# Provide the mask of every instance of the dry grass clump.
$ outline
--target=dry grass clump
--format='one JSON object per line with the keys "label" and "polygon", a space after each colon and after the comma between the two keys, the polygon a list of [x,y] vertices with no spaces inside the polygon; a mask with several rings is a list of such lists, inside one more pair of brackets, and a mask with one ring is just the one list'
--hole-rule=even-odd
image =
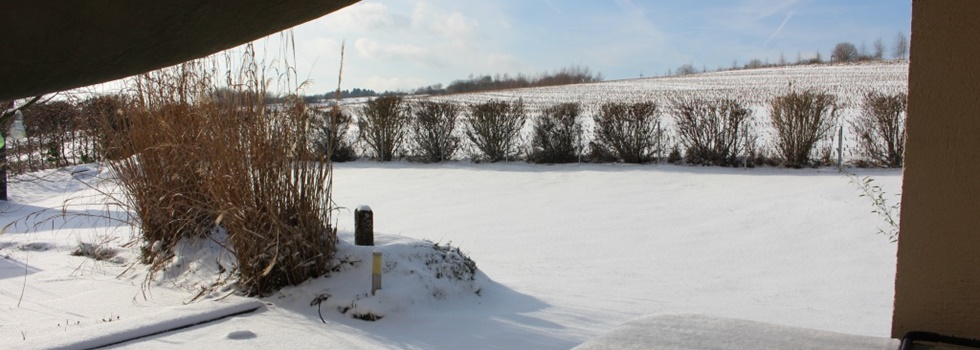
{"label": "dry grass clump", "polygon": [[314,151],[306,139],[314,120],[298,98],[279,106],[269,107],[247,100],[235,104],[247,108],[219,109],[212,118],[205,133],[213,138],[213,144],[223,146],[211,148],[206,159],[211,173],[206,184],[207,193],[217,207],[218,223],[228,231],[228,239],[235,253],[241,278],[239,284],[251,294],[265,295],[283,286],[292,285],[327,273],[335,246],[335,233],[329,225],[330,209],[330,165],[327,156]]}
{"label": "dry grass clump", "polygon": [[803,92],[794,91],[775,98],[770,105],[770,111],[771,123],[776,135],[776,148],[783,158],[785,166],[799,168],[804,166],[811,165],[811,156],[818,141],[825,139],[835,127],[837,116],[838,106],[836,96],[828,93],[807,90]]}
{"label": "dry grass clump", "polygon": [[635,103],[611,102],[602,105],[598,114],[593,116],[594,124],[594,140],[591,145],[593,156],[597,158],[611,157],[626,163],[644,163],[652,160],[656,145],[659,131],[657,126],[659,107],[655,102],[639,102]]}
{"label": "dry grass clump", "polygon": [[141,231],[142,261],[151,265],[151,272],[165,267],[175,245],[183,238],[210,236],[220,227],[227,231],[227,247],[237,258],[240,290],[249,295],[265,295],[283,286],[297,284],[309,278],[327,274],[335,247],[335,232],[330,226],[330,197],[331,181],[329,156],[311,147],[315,117],[297,97],[278,104],[268,104],[267,85],[251,50],[247,50],[238,74],[227,73],[227,88],[217,88],[215,69],[202,60],[140,76],[135,81],[136,99],[127,112],[127,126],[111,132],[109,146],[131,156],[110,162],[127,194],[127,204],[136,214]]}
{"label": "dry grass clump", "polygon": [[[193,62],[179,66],[146,74],[134,80],[135,97],[126,109],[127,127],[105,129],[107,133],[105,149],[113,151],[119,159],[108,163],[115,172],[126,194],[127,205],[134,213],[140,229],[142,262],[160,268],[174,247],[182,238],[207,236],[212,231],[216,208],[205,190],[206,176],[210,175],[202,157],[207,143],[204,132],[208,111],[194,100],[207,91],[207,79],[199,75],[202,68]],[[116,121],[107,118],[102,124],[111,126]]]}
{"label": "dry grass clump", "polygon": [[752,111],[734,99],[722,99],[688,98],[675,100],[672,107],[676,134],[686,151],[685,157],[688,164],[727,166],[737,166],[744,151],[753,147],[749,143],[755,139],[754,132],[751,128]]}
{"label": "dry grass clump", "polygon": [[850,122],[852,128],[857,135],[859,150],[863,160],[875,166],[897,168],[902,167],[905,138],[905,123],[907,107],[907,95],[903,93],[887,95],[872,91],[865,95],[862,106],[862,114]]}

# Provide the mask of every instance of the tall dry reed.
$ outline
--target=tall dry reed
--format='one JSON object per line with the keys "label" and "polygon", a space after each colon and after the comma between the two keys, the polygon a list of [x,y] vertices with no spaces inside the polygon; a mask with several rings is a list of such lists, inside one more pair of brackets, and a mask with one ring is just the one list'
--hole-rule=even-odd
{"label": "tall dry reed", "polygon": [[176,244],[182,239],[213,235],[221,229],[227,232],[226,246],[237,259],[238,284],[241,291],[250,295],[266,295],[284,286],[294,285],[329,272],[337,235],[331,227],[331,166],[328,154],[316,151],[312,144],[315,118],[299,98],[284,98],[281,103],[271,104],[269,84],[284,78],[266,79],[269,73],[255,57],[254,50],[248,46],[236,70],[227,70],[222,84],[214,61],[196,61],[141,76],[134,83],[137,98],[128,111],[127,125],[109,138],[111,147],[133,156],[110,162],[127,194],[127,203],[137,215],[142,239],[142,259],[154,272],[165,267]]}

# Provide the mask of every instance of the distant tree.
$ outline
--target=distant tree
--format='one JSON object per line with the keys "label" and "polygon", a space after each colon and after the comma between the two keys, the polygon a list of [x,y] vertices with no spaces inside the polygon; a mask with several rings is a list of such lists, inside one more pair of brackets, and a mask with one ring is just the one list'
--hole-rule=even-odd
{"label": "distant tree", "polygon": [[858,53],[857,61],[864,61],[869,60],[871,59],[871,55],[865,42],[863,41],[862,40]]}
{"label": "distant tree", "polygon": [[766,66],[766,65],[762,60],[758,59],[752,59],[743,67],[746,69],[751,69],[762,68]]}
{"label": "distant tree", "polygon": [[691,64],[689,63],[681,66],[677,69],[677,75],[687,75],[694,74],[698,73],[697,69]]}
{"label": "distant tree", "polygon": [[781,53],[779,58],[778,65],[783,66],[787,65],[787,61],[784,54],[782,53]]}
{"label": "distant tree", "polygon": [[895,43],[893,49],[893,59],[905,59],[909,52],[909,42],[905,34],[900,32],[896,35]]}
{"label": "distant tree", "polygon": [[468,79],[462,80],[455,80],[443,89],[438,85],[417,89],[416,93],[432,94],[437,93],[460,93],[534,87],[598,82],[603,80],[602,73],[593,73],[588,67],[574,65],[562,68],[554,72],[546,72],[533,77],[529,77],[519,74],[515,77],[503,74],[476,76],[470,75]]}
{"label": "distant tree", "polygon": [[882,60],[884,57],[884,53],[886,49],[886,45],[883,39],[879,37],[874,41],[873,48],[874,52],[873,53],[873,58],[876,60]]}
{"label": "distant tree", "polygon": [[859,52],[855,45],[851,43],[847,42],[842,42],[837,44],[832,52],[831,57],[831,62],[851,62],[856,61],[859,57]]}

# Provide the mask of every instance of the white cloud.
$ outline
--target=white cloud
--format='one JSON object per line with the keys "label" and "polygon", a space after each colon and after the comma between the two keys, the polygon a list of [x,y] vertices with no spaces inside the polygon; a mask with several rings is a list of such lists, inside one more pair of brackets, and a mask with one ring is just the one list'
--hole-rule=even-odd
{"label": "white cloud", "polygon": [[457,11],[453,12],[447,12],[430,5],[426,2],[420,1],[416,6],[413,12],[411,20],[413,27],[423,29],[440,36],[460,41],[470,38],[475,34],[479,26],[479,22],[475,19],[468,17]]}
{"label": "white cloud", "polygon": [[326,17],[320,23],[322,27],[333,32],[345,33],[356,32],[364,32],[395,27],[398,23],[396,16],[392,14],[388,7],[384,4],[367,2],[362,2],[341,10]]}
{"label": "white cloud", "polygon": [[370,76],[364,80],[364,85],[378,92],[385,91],[411,90],[426,85],[427,81],[421,78],[391,77]]}
{"label": "white cloud", "polygon": [[354,45],[359,55],[365,58],[382,61],[396,61],[411,62],[419,64],[435,64],[437,60],[432,56],[430,51],[422,47],[410,44],[399,44],[385,45],[368,38],[360,38],[355,41]]}
{"label": "white cloud", "polygon": [[486,59],[486,65],[494,71],[511,72],[517,72],[519,67],[518,59],[513,55],[496,52],[493,52],[488,55]]}

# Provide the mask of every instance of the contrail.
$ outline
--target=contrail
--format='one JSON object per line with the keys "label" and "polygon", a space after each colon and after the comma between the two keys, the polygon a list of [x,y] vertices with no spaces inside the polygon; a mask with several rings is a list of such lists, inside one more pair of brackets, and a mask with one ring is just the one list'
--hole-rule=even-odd
{"label": "contrail", "polygon": [[764,46],[767,46],[770,41],[780,33],[795,13],[795,9],[789,12],[784,19],[777,29],[770,35],[766,41],[765,40]]}

